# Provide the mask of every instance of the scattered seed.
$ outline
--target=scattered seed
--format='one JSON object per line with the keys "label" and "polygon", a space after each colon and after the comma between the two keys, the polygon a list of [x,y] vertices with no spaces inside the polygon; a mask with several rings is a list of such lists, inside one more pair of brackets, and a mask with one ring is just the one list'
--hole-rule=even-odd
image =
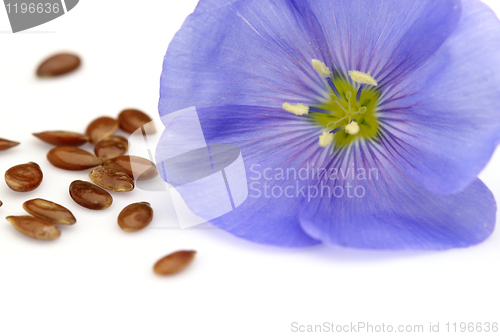
{"label": "scattered seed", "polygon": [[52,240],[60,237],[61,232],[59,228],[54,224],[42,219],[30,216],[9,216],[5,218],[19,231],[24,234],[37,239],[48,240]]}
{"label": "scattered seed", "polygon": [[97,143],[94,148],[94,151],[96,155],[104,160],[108,160],[125,154],[128,149],[128,140],[122,136],[113,136],[102,140]]}
{"label": "scattered seed", "polygon": [[142,127],[142,134],[153,134],[157,132],[153,123],[146,126],[144,126],[152,121],[152,119],[142,111],[134,109],[126,109],[121,112],[118,117],[119,124],[121,129],[126,132],[131,133]]}
{"label": "scattered seed", "polygon": [[0,208],[3,204],[2,201],[0,201]]}
{"label": "scattered seed", "polygon": [[180,271],[190,264],[194,257],[197,251],[178,251],[164,257],[155,263],[153,270],[156,274],[163,275],[167,275],[174,274]]}
{"label": "scattered seed", "polygon": [[50,77],[59,76],[73,71],[79,67],[81,63],[81,61],[79,57],[73,54],[65,53],[61,53],[52,56],[47,59],[40,64],[36,72],[37,76],[42,77]]}
{"label": "scattered seed", "polygon": [[21,143],[13,141],[12,141],[5,139],[0,138],[0,150],[4,150],[18,145]]}
{"label": "scattered seed", "polygon": [[108,208],[112,204],[113,200],[112,196],[105,190],[91,183],[86,181],[76,180],[71,183],[69,189],[70,195],[75,202],[80,205],[86,208],[93,210],[102,210]]}
{"label": "scattered seed", "polygon": [[37,188],[41,183],[43,178],[43,174],[38,164],[33,162],[29,162],[29,163],[17,165],[10,168],[6,171],[5,176],[5,181],[9,188],[15,191],[22,192],[26,192],[31,191]]}
{"label": "scattered seed", "polygon": [[113,168],[101,166],[93,169],[89,174],[90,179],[97,185],[101,187],[112,191],[119,192],[128,192],[134,190],[134,181],[129,175],[122,171]]}
{"label": "scattered seed", "polygon": [[153,215],[153,210],[149,203],[145,202],[137,202],[139,203],[134,203],[127,206],[122,210],[118,216],[118,224],[123,231],[131,232],[140,230],[146,227],[152,221]]}
{"label": "scattered seed", "polygon": [[87,128],[85,133],[90,139],[90,143],[95,144],[101,140],[111,135],[118,129],[119,125],[119,121],[109,117],[99,117],[90,123]]}
{"label": "scattered seed", "polygon": [[147,159],[135,156],[129,155],[124,155],[104,162],[103,166],[114,168],[123,171],[136,180],[146,180],[151,179],[157,176],[158,172],[155,164]]}
{"label": "scattered seed", "polygon": [[36,217],[50,222],[56,224],[60,224],[69,225],[74,224],[76,220],[72,213],[66,208],[60,205],[50,201],[43,199],[35,199],[29,200],[23,203],[23,208],[30,214]]}
{"label": "scattered seed", "polygon": [[80,146],[88,141],[88,136],[78,133],[74,132],[62,131],[45,131],[47,132],[35,133],[32,134],[37,137],[43,141],[53,145],[60,146]]}
{"label": "scattered seed", "polygon": [[60,146],[52,149],[48,152],[47,157],[48,161],[54,166],[62,169],[75,171],[78,170],[85,170],[102,164],[103,160],[95,156],[91,153],[77,147],[69,146]]}

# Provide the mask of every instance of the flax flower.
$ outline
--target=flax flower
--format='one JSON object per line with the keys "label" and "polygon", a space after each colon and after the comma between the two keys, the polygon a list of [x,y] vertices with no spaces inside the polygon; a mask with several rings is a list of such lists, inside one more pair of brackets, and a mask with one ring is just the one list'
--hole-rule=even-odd
{"label": "flax flower", "polygon": [[[196,107],[207,144],[230,144],[240,148],[247,172],[249,195],[245,202],[233,211],[211,221],[214,225],[242,238],[265,244],[294,247],[323,243],[370,249],[443,249],[469,246],[484,241],[493,231],[496,218],[496,204],[491,192],[477,177],[490,158],[500,139],[500,111],[495,107],[500,98],[500,24],[494,13],[479,0],[201,0],[194,13],[188,17],[168,48],[163,67],[159,108],[161,116],[192,106]],[[182,136],[191,132],[188,128],[170,131]]]}

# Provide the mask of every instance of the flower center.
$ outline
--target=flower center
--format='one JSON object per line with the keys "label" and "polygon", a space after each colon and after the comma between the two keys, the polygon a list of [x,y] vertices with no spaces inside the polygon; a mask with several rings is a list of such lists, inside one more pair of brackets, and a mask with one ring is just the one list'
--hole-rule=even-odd
{"label": "flower center", "polygon": [[338,72],[333,74],[323,62],[313,59],[312,65],[319,75],[328,82],[330,88],[329,101],[309,107],[301,103],[294,105],[283,103],[283,109],[298,116],[306,115],[325,129],[319,139],[319,144],[322,147],[332,146],[343,147],[347,146],[359,138],[371,139],[377,137],[379,125],[376,115],[376,108],[381,94],[375,87],[379,84],[370,74],[354,70],[348,73],[350,80]]}
{"label": "flower center", "polygon": [[331,82],[332,90],[329,101],[325,103],[313,106],[313,110],[322,110],[323,113],[311,113],[312,120],[323,127],[328,134],[331,134],[331,142],[338,147],[343,147],[348,145],[358,138],[373,138],[377,136],[379,124],[376,115],[376,109],[380,95],[378,91],[374,88],[361,86],[357,89],[345,78],[338,74],[336,74]]}

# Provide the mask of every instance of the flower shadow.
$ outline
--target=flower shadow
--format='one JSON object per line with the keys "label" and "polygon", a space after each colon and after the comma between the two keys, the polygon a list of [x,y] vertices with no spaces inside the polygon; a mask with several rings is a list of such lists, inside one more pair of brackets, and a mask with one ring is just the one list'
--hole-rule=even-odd
{"label": "flower shadow", "polygon": [[447,251],[417,250],[367,250],[350,248],[346,247],[320,244],[315,246],[295,248],[286,248],[259,244],[235,237],[222,230],[207,230],[207,238],[214,240],[217,245],[225,245],[231,249],[242,249],[252,253],[261,254],[268,256],[273,256],[279,258],[285,256],[296,256],[302,259],[320,260],[325,263],[334,264],[370,264],[404,259],[408,260],[415,258],[426,257],[433,254],[441,254]]}

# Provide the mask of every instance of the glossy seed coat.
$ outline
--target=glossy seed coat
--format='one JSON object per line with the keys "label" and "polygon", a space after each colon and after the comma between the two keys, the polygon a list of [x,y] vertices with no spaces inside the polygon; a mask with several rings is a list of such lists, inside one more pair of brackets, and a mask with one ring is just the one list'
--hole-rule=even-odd
{"label": "glossy seed coat", "polygon": [[39,66],[36,72],[37,76],[42,77],[53,77],[62,75],[71,72],[75,70],[80,66],[81,62],[80,58],[73,54],[65,53],[61,53],[52,56],[43,61]]}
{"label": "glossy seed coat", "polygon": [[91,122],[88,126],[85,133],[89,138],[90,143],[95,144],[101,140],[106,138],[110,136],[118,129],[119,125],[118,120],[108,117],[99,117]]}
{"label": "glossy seed coat", "polygon": [[35,199],[29,200],[23,203],[23,207],[25,211],[32,215],[36,217],[50,222],[56,224],[70,225],[75,223],[76,220],[72,213],[66,208],[56,203],[43,199]]}
{"label": "glossy seed coat", "polygon": [[32,134],[43,141],[56,146],[80,146],[84,144],[88,141],[88,136],[80,133],[65,131],[45,131],[47,132],[35,133]]}
{"label": "glossy seed coat", "polygon": [[139,203],[134,203],[127,206],[122,210],[118,216],[118,224],[122,230],[129,232],[137,231],[142,229],[149,225],[153,218],[153,210],[149,203],[145,202],[137,202]]}
{"label": "glossy seed coat", "polygon": [[101,166],[93,169],[89,174],[89,178],[97,185],[101,187],[112,191],[119,192],[128,192],[134,190],[134,181],[129,175],[122,171],[113,168]]}
{"label": "glossy seed coat", "polygon": [[11,141],[6,139],[0,138],[0,150],[3,150],[8,149],[12,147],[16,146],[20,144],[19,142]]}
{"label": "glossy seed coat", "polygon": [[168,275],[177,273],[181,271],[189,265],[193,259],[196,254],[196,251],[177,251],[166,256],[157,261],[153,268],[155,273],[161,275]]}
{"label": "glossy seed coat", "polygon": [[163,275],[168,275],[177,273],[182,270],[191,263],[197,251],[178,251],[164,257],[155,263],[153,270],[156,274]]}
{"label": "glossy seed coat", "polygon": [[104,162],[104,166],[114,168],[123,171],[136,180],[147,180],[156,177],[158,173],[156,166],[154,163],[146,159],[140,157],[129,155],[124,155]]}
{"label": "glossy seed coat", "polygon": [[155,128],[154,123],[152,123],[144,127],[143,126],[151,122],[152,120],[148,115],[141,111],[136,109],[126,109],[121,112],[118,117],[119,124],[121,129],[126,132],[131,133],[135,131],[139,128],[143,127],[142,132],[146,134],[153,134],[157,132]]}
{"label": "glossy seed coat", "polygon": [[95,155],[103,159],[104,160],[108,160],[117,157],[121,156],[127,152],[128,148],[128,140],[122,136],[111,136],[107,138],[100,141],[95,145],[94,149]]}
{"label": "glossy seed coat", "polygon": [[47,157],[48,161],[54,166],[62,169],[75,171],[88,169],[102,164],[103,160],[97,157],[91,153],[77,147],[69,146],[60,146],[52,149],[48,152]]}
{"label": "glossy seed coat", "polygon": [[10,168],[5,172],[5,180],[8,187],[13,190],[19,192],[26,192],[31,191],[37,188],[41,183],[43,178],[43,174],[38,164],[33,162],[29,162],[29,163],[17,165]]}
{"label": "glossy seed coat", "polygon": [[113,200],[112,196],[105,190],[91,183],[86,181],[77,180],[72,182],[69,188],[69,192],[72,199],[78,204],[86,208],[93,210],[102,210],[107,208],[112,205]]}
{"label": "glossy seed coat", "polygon": [[5,218],[20,232],[33,238],[44,240],[52,240],[60,237],[61,232],[59,228],[54,224],[39,218],[34,217],[30,216],[9,216]]}

